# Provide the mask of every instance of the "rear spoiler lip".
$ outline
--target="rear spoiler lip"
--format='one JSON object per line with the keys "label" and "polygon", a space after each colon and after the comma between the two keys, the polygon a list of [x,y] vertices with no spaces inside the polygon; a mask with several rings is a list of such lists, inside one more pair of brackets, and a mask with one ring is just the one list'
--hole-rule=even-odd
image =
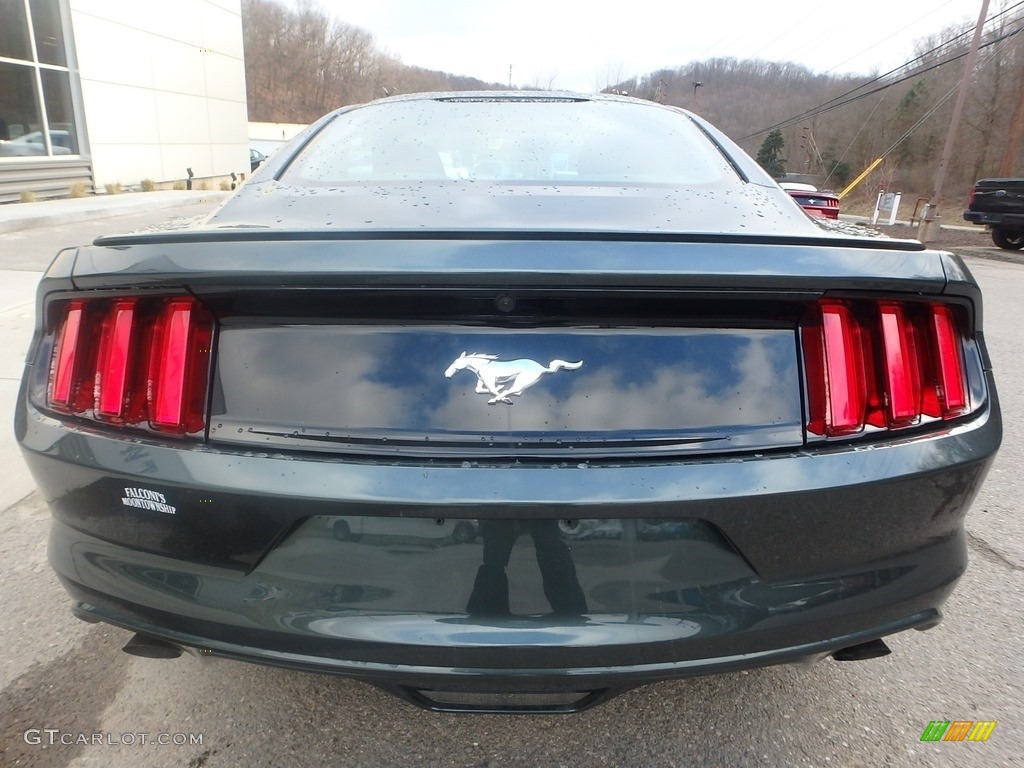
{"label": "rear spoiler lip", "polygon": [[359,235],[328,239],[306,233],[291,240],[268,240],[263,233],[212,240],[168,240],[169,234],[125,244],[84,247],[78,251],[70,278],[74,288],[82,290],[185,287],[198,293],[209,289],[358,288],[503,288],[679,290],[683,289],[812,294],[835,290],[943,294],[948,282],[943,252],[928,250],[916,241],[822,239],[690,237],[684,241],[675,236],[647,237],[623,234],[615,238],[548,233],[487,235],[478,232],[440,240],[434,233],[399,239],[394,232],[375,239]]}
{"label": "rear spoiler lip", "polygon": [[407,230],[385,229],[349,230],[301,229],[272,229],[254,223],[250,226],[213,229],[175,230],[104,236],[95,239],[94,245],[104,247],[121,247],[133,245],[218,243],[232,242],[381,241],[449,241],[606,242],[727,244],[872,249],[903,251],[926,251],[926,246],[916,240],[864,237],[821,236],[815,237],[797,234],[744,234],[709,232],[540,230],[485,230],[477,229],[455,230]]}

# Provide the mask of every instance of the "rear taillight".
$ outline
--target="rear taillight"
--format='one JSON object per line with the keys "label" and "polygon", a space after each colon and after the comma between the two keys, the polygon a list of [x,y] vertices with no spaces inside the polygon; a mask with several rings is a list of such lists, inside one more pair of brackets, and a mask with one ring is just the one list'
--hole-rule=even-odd
{"label": "rear taillight", "polygon": [[154,299],[133,298],[73,300],[64,307],[56,330],[47,391],[47,405],[54,410],[119,425],[146,427],[158,431],[177,434],[195,434],[205,429],[205,409],[214,324],[212,316],[192,297]]}
{"label": "rear taillight", "polygon": [[959,334],[954,316],[949,307],[941,305],[933,305],[931,317],[937,363],[935,373],[935,390],[938,397],[940,414],[945,418],[961,415],[970,408],[964,378],[963,353]]}
{"label": "rear taillight", "polygon": [[149,356],[149,374],[147,386],[151,426],[157,430],[194,432],[204,427],[206,385],[213,325],[195,302],[187,299],[169,301],[155,324]]}
{"label": "rear taillight", "polygon": [[888,426],[906,426],[916,423],[922,414],[920,374],[920,361],[914,325],[907,317],[902,304],[885,302],[879,306],[879,315],[881,338],[882,373]]}
{"label": "rear taillight", "polygon": [[76,412],[89,407],[91,400],[91,386],[87,382],[86,370],[90,356],[90,334],[87,329],[90,325],[86,317],[85,301],[71,301],[66,308],[56,335],[47,391],[48,400],[51,407],[64,412]]}
{"label": "rear taillight", "polygon": [[842,434],[859,430],[863,425],[866,402],[865,374],[860,329],[857,323],[853,321],[849,308],[839,303],[822,305],[822,338],[824,342],[825,390],[827,396],[823,418],[833,434]]}
{"label": "rear taillight", "polygon": [[899,429],[938,419],[951,419],[971,410],[965,374],[962,331],[956,311],[946,304],[914,302],[823,300],[817,303],[801,328],[807,389],[808,433],[826,436],[853,435],[868,428]]}
{"label": "rear taillight", "polygon": [[142,323],[138,322],[137,299],[115,301],[107,310],[101,322],[100,340],[95,369],[92,404],[97,417],[117,423],[130,423],[140,420],[144,414],[145,398],[131,378],[135,368],[133,361],[139,351],[139,338]]}

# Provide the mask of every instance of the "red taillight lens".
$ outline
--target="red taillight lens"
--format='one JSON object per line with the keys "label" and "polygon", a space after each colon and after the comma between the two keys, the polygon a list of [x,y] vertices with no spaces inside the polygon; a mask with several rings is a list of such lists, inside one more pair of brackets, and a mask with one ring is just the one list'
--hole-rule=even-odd
{"label": "red taillight lens", "polygon": [[203,427],[208,362],[212,335],[212,321],[193,299],[177,299],[168,302],[157,320],[154,330],[151,349],[148,386],[151,427],[162,431],[193,432]]}
{"label": "red taillight lens", "polygon": [[205,407],[214,318],[192,298],[156,299],[131,298],[110,300],[74,300],[67,305],[55,337],[48,389],[48,404],[56,410],[123,425],[135,425],[178,434],[194,434],[205,428]]}
{"label": "red taillight lens", "polygon": [[801,328],[807,388],[808,433],[827,436],[851,435],[869,426],[894,429],[920,424],[925,417],[949,419],[970,410],[961,337],[955,311],[947,305],[886,301],[882,302],[821,300]]}
{"label": "red taillight lens", "polygon": [[120,300],[114,302],[103,320],[97,364],[95,374],[95,410],[98,416],[118,421],[123,419],[127,414],[131,397],[129,376],[131,369],[134,336],[136,336],[136,300]]}
{"label": "red taillight lens", "polygon": [[824,347],[825,375],[827,402],[826,420],[829,425],[829,434],[844,434],[858,431],[864,426],[866,397],[864,365],[859,326],[846,305],[838,303],[823,303],[821,310]]}
{"label": "red taillight lens", "polygon": [[81,375],[87,353],[85,341],[83,317],[85,313],[84,301],[73,301],[68,306],[56,335],[49,379],[48,396],[51,406],[59,410],[73,412],[87,407],[83,399]]}
{"label": "red taillight lens", "polygon": [[949,307],[942,305],[931,305],[932,326],[936,343],[938,399],[943,417],[948,418],[964,413],[968,407],[968,401],[964,379],[964,371],[961,344],[954,319]]}
{"label": "red taillight lens", "polygon": [[882,339],[883,371],[886,395],[885,399],[888,425],[892,427],[915,424],[921,416],[920,364],[913,324],[906,317],[902,305],[895,303],[882,303],[879,308],[880,326]]}

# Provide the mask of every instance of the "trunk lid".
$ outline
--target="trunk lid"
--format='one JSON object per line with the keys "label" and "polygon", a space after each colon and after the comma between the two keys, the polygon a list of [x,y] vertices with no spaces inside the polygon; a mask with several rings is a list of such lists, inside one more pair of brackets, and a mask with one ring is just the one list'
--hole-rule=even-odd
{"label": "trunk lid", "polygon": [[422,238],[381,235],[375,238],[298,233],[269,240],[251,234],[182,232],[112,239],[77,253],[72,278],[76,289],[170,288],[190,290],[218,320],[208,438],[211,442],[279,450],[462,457],[610,457],[765,450],[803,445],[805,408],[798,327],[807,305],[826,293],[864,291],[909,296],[942,292],[945,282],[941,259],[916,243],[827,239],[760,242],[755,238],[724,243],[639,236],[598,239],[553,235],[535,238],[433,234]]}
{"label": "trunk lid", "polygon": [[223,324],[218,345],[217,383],[210,432],[210,440],[307,449],[459,455],[601,455],[695,450],[714,452],[801,444],[803,415],[794,329],[754,327],[710,328],[675,325],[632,327],[617,319],[603,328],[578,324],[543,329],[443,324],[351,323],[338,318],[315,323],[256,323],[251,317]]}

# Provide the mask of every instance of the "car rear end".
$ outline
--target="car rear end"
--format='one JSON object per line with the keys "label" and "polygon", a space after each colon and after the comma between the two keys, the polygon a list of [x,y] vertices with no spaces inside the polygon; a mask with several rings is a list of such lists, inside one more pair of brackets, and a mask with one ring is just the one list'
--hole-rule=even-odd
{"label": "car rear end", "polygon": [[796,190],[788,189],[788,193],[810,216],[831,219],[839,219],[840,203],[838,196],[830,192]]}
{"label": "car rear end", "polygon": [[[964,518],[1001,440],[999,410],[983,339],[980,292],[961,260],[913,242],[845,238],[819,229],[746,157],[700,119],[652,105],[593,104],[586,98],[486,95],[397,101],[399,130],[415,118],[424,138],[438,119],[431,170],[404,171],[428,141],[410,147],[404,128],[382,151],[353,110],[354,133],[330,134],[332,120],[349,130],[345,112],[330,116],[269,160],[203,229],[107,238],[60,255],[40,284],[37,327],[18,404],[16,434],[54,517],[49,555],[80,616],[136,631],[130,651],[173,656],[178,649],[357,677],[434,710],[574,712],[638,684],[821,656],[864,659],[886,652],[879,637],[932,626],[966,564]],[[469,130],[479,106],[487,129],[471,153],[442,145],[455,130]],[[599,142],[630,127],[641,137],[629,163]],[[646,152],[654,129],[694,152],[669,160]]]}
{"label": "car rear end", "polygon": [[[201,271],[163,260],[164,243],[91,248],[78,252],[74,278],[59,277],[59,261],[40,287],[41,325],[19,409],[18,436],[54,515],[50,559],[83,614],[207,653],[355,675],[437,708],[577,708],[640,682],[832,653],[909,627],[929,627],[966,564],[963,519],[1000,439],[998,409],[981,339],[978,291],[954,257],[918,250],[743,244],[450,241],[300,241],[265,243],[255,258],[242,240],[216,242],[220,267]],[[490,404],[468,369],[446,379],[444,370],[464,352],[583,364],[551,373],[509,404]],[[481,534],[460,541],[427,532],[462,522]],[[280,267],[286,258],[306,265],[302,275]],[[128,263],[148,276],[122,279]],[[407,261],[441,266],[405,271]]]}
{"label": "car rear end", "polygon": [[1024,178],[980,179],[972,189],[968,199],[968,209],[964,214],[965,220],[978,224],[1003,225],[1024,229]]}
{"label": "car rear end", "polygon": [[1005,250],[1016,251],[1024,247],[1024,178],[980,179],[972,189],[968,199],[968,210],[963,213],[964,219],[973,223],[985,226],[990,232],[995,245]]}

